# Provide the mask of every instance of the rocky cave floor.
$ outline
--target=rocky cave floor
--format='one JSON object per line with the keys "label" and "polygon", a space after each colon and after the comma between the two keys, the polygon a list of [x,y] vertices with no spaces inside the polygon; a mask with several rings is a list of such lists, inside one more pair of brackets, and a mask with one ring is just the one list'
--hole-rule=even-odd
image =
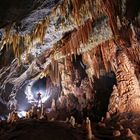
{"label": "rocky cave floor", "polygon": [[84,131],[81,129],[77,127],[75,128],[70,127],[70,126],[63,122],[49,122],[45,120],[23,120],[12,124],[5,124],[2,128],[1,126],[0,136],[0,140],[37,140],[74,140],[86,140],[86,136]]}
{"label": "rocky cave floor", "polygon": [[[86,140],[88,136],[87,137],[87,133],[86,128],[84,124],[81,125],[75,124],[75,127],[71,127],[73,126],[68,122],[62,121],[55,121],[39,120],[35,119],[29,120],[31,119],[27,120],[20,120],[14,123],[7,123],[3,121],[0,125],[0,140],[26,140],[24,139],[31,140]],[[138,123],[140,123],[139,119],[134,119],[132,122],[131,118],[127,118],[123,119],[120,117],[117,123],[116,118],[103,120],[101,122],[97,123],[92,123],[92,128],[93,138],[89,140],[140,140],[139,131],[140,129],[135,127],[137,125],[138,127]],[[135,134],[133,133],[135,130]]]}

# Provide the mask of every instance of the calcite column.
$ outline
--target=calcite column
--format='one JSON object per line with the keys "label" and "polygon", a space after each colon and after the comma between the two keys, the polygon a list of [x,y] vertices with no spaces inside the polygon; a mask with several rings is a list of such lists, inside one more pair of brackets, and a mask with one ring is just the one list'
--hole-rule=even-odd
{"label": "calcite column", "polygon": [[134,67],[130,61],[125,53],[122,52],[118,54],[117,58],[118,64],[117,69],[115,73],[116,73],[117,85],[114,89],[113,93],[110,99],[109,109],[108,107],[108,109],[111,114],[118,112],[119,113],[129,112],[134,113],[140,113],[140,89],[138,80],[136,77]]}

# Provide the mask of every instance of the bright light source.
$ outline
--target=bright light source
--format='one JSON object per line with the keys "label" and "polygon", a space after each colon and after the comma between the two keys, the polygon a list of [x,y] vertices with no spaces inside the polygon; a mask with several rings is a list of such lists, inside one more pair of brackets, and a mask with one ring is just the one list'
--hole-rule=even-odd
{"label": "bright light source", "polygon": [[42,103],[44,103],[48,100],[49,96],[46,96],[41,99]]}
{"label": "bright light source", "polygon": [[26,116],[26,111],[22,111],[20,112],[16,112],[18,113],[18,117],[21,118]]}
{"label": "bright light source", "polygon": [[5,117],[1,116],[0,115],[0,120],[6,120]]}
{"label": "bright light source", "polygon": [[41,95],[41,102],[44,103],[48,100],[50,96],[49,92],[47,92],[47,91],[43,89],[41,90],[42,89],[32,91],[32,87],[35,81],[32,81],[34,82],[29,83],[26,88],[25,90],[26,98],[27,98],[29,103],[33,104],[38,102],[38,93],[42,94]]}

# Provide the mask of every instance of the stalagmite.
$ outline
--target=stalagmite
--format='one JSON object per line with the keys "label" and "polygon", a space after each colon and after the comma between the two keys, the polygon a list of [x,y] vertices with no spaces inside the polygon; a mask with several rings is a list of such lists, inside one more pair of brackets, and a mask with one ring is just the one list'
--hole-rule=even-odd
{"label": "stalagmite", "polygon": [[25,117],[26,119],[30,119],[30,115],[28,111],[27,110]]}
{"label": "stalagmite", "polygon": [[118,130],[114,130],[113,132],[113,136],[118,137],[121,135],[120,131]]}
{"label": "stalagmite", "polygon": [[45,118],[44,113],[44,106],[42,102],[41,107],[41,112],[40,119],[44,119]]}
{"label": "stalagmite", "polygon": [[69,123],[73,126],[71,127],[75,127],[75,122],[76,124],[75,119],[73,116],[71,116],[69,121],[71,122]]}
{"label": "stalagmite", "polygon": [[94,136],[92,133],[91,122],[87,116],[86,121],[86,127],[88,138],[90,140],[92,140]]}
{"label": "stalagmite", "polygon": [[56,111],[56,106],[55,99],[52,99],[51,109],[54,111]]}
{"label": "stalagmite", "polygon": [[9,113],[7,121],[9,123],[10,122],[11,123],[16,122],[19,118],[17,114],[17,112],[13,111],[10,113]]}
{"label": "stalagmite", "polygon": [[[137,78],[136,79],[134,68],[132,64],[125,53],[119,53],[118,58],[118,68],[116,72],[117,84],[117,89],[115,88],[114,90],[118,92],[114,97],[112,95],[112,99],[117,103],[113,103],[111,108],[109,110],[114,112],[115,111],[117,111],[119,113],[128,112],[135,113],[139,113],[140,109],[139,98],[138,98],[140,91],[139,84]],[[117,106],[116,110],[115,110],[113,106]]]}
{"label": "stalagmite", "polygon": [[107,121],[109,119],[111,119],[110,113],[108,112],[106,112],[106,117]]}
{"label": "stalagmite", "polygon": [[132,134],[134,133],[130,130],[132,129],[127,128],[126,131],[126,137],[130,139],[131,140],[138,140],[135,134]]}
{"label": "stalagmite", "polygon": [[98,126],[102,128],[106,128],[106,124],[104,122],[100,122],[99,121]]}
{"label": "stalagmite", "polygon": [[69,118],[67,117],[65,121],[67,124],[69,122]]}

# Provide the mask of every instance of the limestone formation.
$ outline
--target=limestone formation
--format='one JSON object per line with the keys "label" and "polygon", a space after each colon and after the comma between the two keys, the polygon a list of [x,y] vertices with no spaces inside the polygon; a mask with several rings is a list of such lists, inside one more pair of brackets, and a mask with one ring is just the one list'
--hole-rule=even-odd
{"label": "limestone formation", "polygon": [[135,74],[134,66],[133,65],[125,53],[119,53],[117,59],[118,63],[118,67],[116,73],[117,83],[117,87],[114,87],[113,93],[111,97],[110,102],[109,109],[112,114],[117,112],[118,113],[128,112],[135,113],[139,113],[140,108],[139,99],[140,89],[138,80]]}

